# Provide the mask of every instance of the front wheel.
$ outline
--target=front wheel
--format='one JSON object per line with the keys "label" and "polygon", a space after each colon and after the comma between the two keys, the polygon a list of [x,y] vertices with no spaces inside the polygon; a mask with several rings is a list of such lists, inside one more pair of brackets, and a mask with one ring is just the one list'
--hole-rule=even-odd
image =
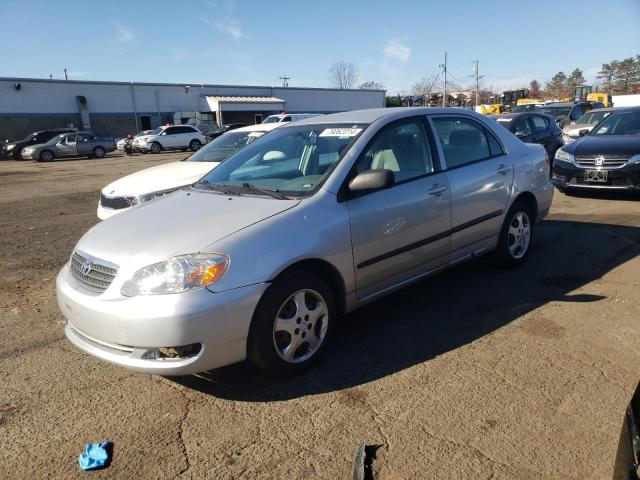
{"label": "front wheel", "polygon": [[162,149],[159,143],[155,142],[153,143],[152,143],[150,147],[150,151],[151,153],[156,154],[160,153],[161,149]]}
{"label": "front wheel", "polygon": [[505,267],[514,267],[522,263],[526,258],[529,252],[533,234],[532,213],[530,208],[524,201],[518,201],[512,205],[506,216],[501,230],[497,248],[495,252],[496,258],[499,264]]}
{"label": "front wheel", "polygon": [[194,152],[200,149],[201,147],[201,142],[195,139],[191,141],[189,145],[189,148]]}
{"label": "front wheel", "polygon": [[39,156],[38,161],[43,162],[48,162],[52,161],[55,157],[55,156],[52,151],[46,150],[42,152],[41,152]]}
{"label": "front wheel", "polygon": [[331,290],[320,276],[305,270],[296,270],[285,274],[270,286],[259,303],[252,320],[247,345],[247,355],[251,363],[270,374],[281,377],[292,376],[308,369],[323,355],[336,323],[335,299]]}

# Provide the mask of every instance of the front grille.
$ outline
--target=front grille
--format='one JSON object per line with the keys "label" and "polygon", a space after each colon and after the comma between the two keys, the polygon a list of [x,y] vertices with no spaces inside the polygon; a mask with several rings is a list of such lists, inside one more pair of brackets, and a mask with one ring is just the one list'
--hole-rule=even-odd
{"label": "front grille", "polygon": [[131,206],[134,199],[134,197],[108,197],[101,193],[100,203],[102,207],[112,209],[122,209],[127,208]]}
{"label": "front grille", "polygon": [[619,168],[627,164],[629,157],[622,155],[609,155],[603,158],[601,166],[596,164],[596,158],[600,156],[597,155],[591,155],[585,156],[576,157],[576,163],[581,167],[600,167],[606,169]]}
{"label": "front grille", "polygon": [[117,269],[103,265],[93,261],[90,271],[86,275],[83,271],[83,265],[85,264],[86,258],[74,252],[71,259],[70,270],[72,276],[78,281],[80,285],[86,289],[96,293],[102,293],[110,286],[117,273]]}

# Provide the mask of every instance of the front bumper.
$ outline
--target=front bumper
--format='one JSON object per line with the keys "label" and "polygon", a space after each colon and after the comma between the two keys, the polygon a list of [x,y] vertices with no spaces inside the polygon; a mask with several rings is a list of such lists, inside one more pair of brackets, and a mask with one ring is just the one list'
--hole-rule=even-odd
{"label": "front bumper", "polygon": [[[103,294],[96,295],[73,286],[68,279],[67,264],[56,277],[57,295],[59,307],[68,322],[65,332],[68,339],[80,350],[106,361],[139,372],[163,375],[183,375],[195,373],[242,361],[246,358],[246,343],[251,319],[257,304],[268,284],[262,283],[216,293],[203,289],[178,294],[126,297]],[[202,345],[194,356],[174,358],[146,358],[158,348],[176,347],[193,344]]]}
{"label": "front bumper", "polygon": [[564,189],[598,189],[621,190],[628,190],[635,191],[640,190],[640,164],[628,164],[621,168],[605,169],[608,173],[608,179],[606,183],[597,183],[587,182],[583,179],[585,170],[594,170],[582,168],[565,162],[554,161],[553,168],[552,182],[557,188]]}
{"label": "front bumper", "polygon": [[40,153],[36,151],[34,152],[28,153],[23,150],[21,153],[21,155],[22,159],[29,160],[33,160],[38,158],[36,155]]}

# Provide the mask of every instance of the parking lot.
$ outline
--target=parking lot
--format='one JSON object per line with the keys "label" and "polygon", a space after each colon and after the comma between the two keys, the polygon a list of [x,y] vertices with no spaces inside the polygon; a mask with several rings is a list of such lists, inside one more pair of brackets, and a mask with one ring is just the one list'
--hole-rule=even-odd
{"label": "parking lot", "polygon": [[556,192],[550,216],[538,226],[530,259],[520,269],[496,269],[488,259],[479,259],[396,293],[342,319],[327,359],[309,374],[284,381],[270,380],[243,363],[194,377],[164,378],[137,374],[99,361],[78,351],[64,338],[64,320],[56,305],[54,278],[80,236],[95,223],[99,190],[110,181],[143,168],[185,157],[185,153],[174,153],[39,163],[7,161],[0,165],[0,478],[73,478],[81,476],[76,459],[86,442],[114,441],[113,462],[108,469],[90,474],[96,478],[351,478],[355,448],[360,442],[377,447],[374,479],[414,478],[499,479],[609,479],[625,408],[640,377],[640,207],[640,197],[601,194],[569,196]]}

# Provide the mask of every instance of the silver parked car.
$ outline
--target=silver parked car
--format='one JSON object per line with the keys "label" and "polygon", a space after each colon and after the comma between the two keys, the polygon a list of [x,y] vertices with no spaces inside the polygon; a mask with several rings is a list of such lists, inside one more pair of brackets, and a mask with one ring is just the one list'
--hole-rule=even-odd
{"label": "silver parked car", "polygon": [[529,253],[535,223],[547,215],[553,194],[544,147],[525,143],[489,118],[463,109],[393,108],[341,113],[307,119],[276,129],[230,157],[194,185],[139,206],[94,226],[78,243],[56,280],[59,307],[67,319],[66,337],[80,349],[102,359],[140,372],[174,375],[203,371],[247,359],[275,375],[291,375],[306,369],[324,352],[340,316],[410,283],[485,252],[492,252],[503,265],[519,265]]}
{"label": "silver parked car", "polygon": [[116,144],[112,138],[99,137],[93,134],[85,132],[74,132],[57,135],[45,143],[35,145],[24,148],[21,153],[24,159],[31,159],[43,162],[53,161],[56,158],[83,156],[91,158],[102,158],[108,153],[116,150]]}

